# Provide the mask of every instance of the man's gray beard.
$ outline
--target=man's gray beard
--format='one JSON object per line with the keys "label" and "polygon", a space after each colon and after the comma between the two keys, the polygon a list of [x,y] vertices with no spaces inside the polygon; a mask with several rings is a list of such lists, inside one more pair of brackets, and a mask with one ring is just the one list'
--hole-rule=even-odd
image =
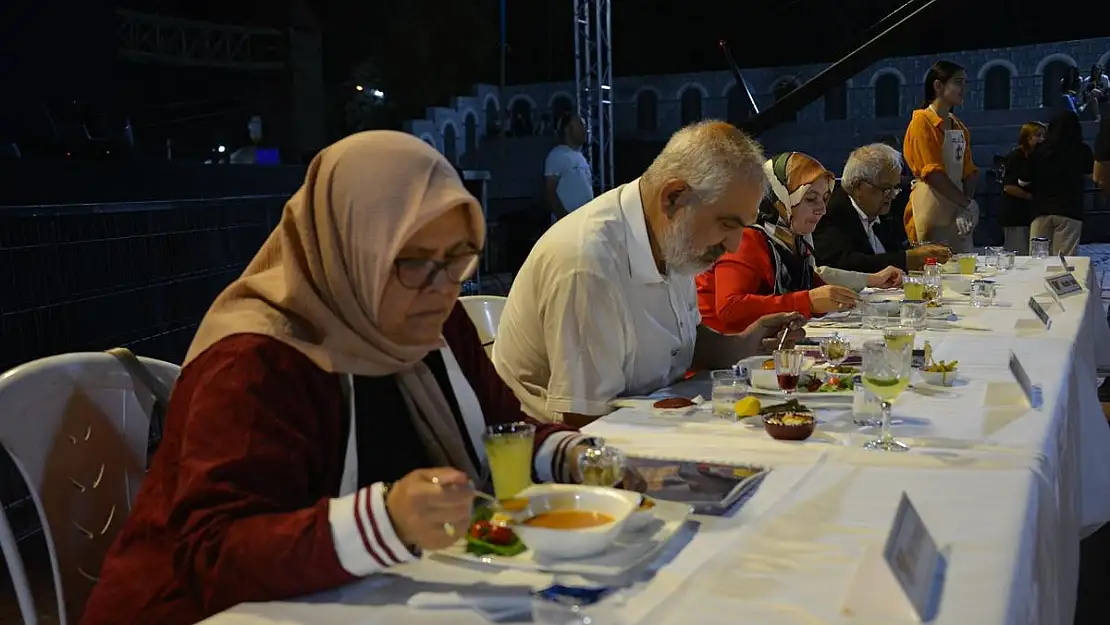
{"label": "man's gray beard", "polygon": [[661,238],[660,246],[668,272],[688,276],[694,276],[707,270],[712,266],[713,262],[706,262],[702,257],[705,252],[694,249],[693,238],[693,215],[686,209],[672,223],[669,229]]}

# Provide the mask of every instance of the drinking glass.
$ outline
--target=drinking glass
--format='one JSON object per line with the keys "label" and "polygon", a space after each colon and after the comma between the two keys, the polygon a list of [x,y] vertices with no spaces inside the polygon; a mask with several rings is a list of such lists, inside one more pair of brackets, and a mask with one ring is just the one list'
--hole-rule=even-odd
{"label": "drinking glass", "polygon": [[976,280],[971,283],[970,298],[971,304],[975,307],[988,307],[992,306],[996,295],[996,283],[992,280]]}
{"label": "drinking glass", "polygon": [[861,300],[858,307],[861,314],[861,327],[864,329],[884,329],[888,324],[889,320],[883,304],[878,302],[870,302],[866,300]]}
{"label": "drinking glass", "polygon": [[886,344],[893,349],[899,349],[907,344],[912,352],[916,337],[916,332],[913,328],[901,327],[892,327],[884,330],[883,338]]}
{"label": "drinking glass", "polygon": [[927,323],[927,310],[925,302],[921,300],[913,300],[907,299],[902,302],[900,310],[900,326],[903,328],[909,328],[915,330],[925,330]]}
{"label": "drinking glass", "polygon": [[885,341],[868,341],[863,347],[862,380],[865,387],[878,397],[881,403],[881,426],[879,438],[865,444],[866,449],[901,452],[909,450],[909,446],[895,439],[890,431],[892,404],[909,385],[912,356],[912,343],[908,342],[893,345]]}
{"label": "drinking glass", "polygon": [[976,269],[977,255],[972,253],[967,254],[960,254],[958,257],[958,266],[961,274],[974,274]]}
{"label": "drinking glass", "polygon": [[535,426],[524,422],[489,425],[483,435],[483,441],[493,482],[495,497],[503,500],[515,497],[519,492],[532,485],[532,462],[535,433]]}
{"label": "drinking glass", "polygon": [[1014,251],[1002,251],[998,257],[998,267],[1001,272],[1009,271],[1014,269],[1017,253]]}
{"label": "drinking glass", "polygon": [[626,460],[624,453],[617,448],[604,445],[596,447],[587,447],[578,458],[578,467],[580,480],[583,485],[613,487],[620,483],[623,479]]}
{"label": "drinking glass", "polygon": [[737,401],[742,398],[747,389],[744,379],[734,370],[728,369],[726,370],[716,370],[711,372],[712,386],[712,407],[714,416],[722,418],[735,418],[734,408]]}
{"label": "drinking glass", "polygon": [[792,396],[796,391],[801,377],[804,354],[803,350],[791,349],[773,351],[773,356],[778,384],[781,390],[788,396]]}
{"label": "drinking glass", "polygon": [[1036,237],[1031,239],[1030,244],[1030,254],[1033,259],[1046,259],[1050,254],[1050,242],[1048,238],[1044,237]]}
{"label": "drinking glass", "polygon": [[834,368],[839,367],[844,361],[848,357],[851,346],[850,340],[834,332],[833,335],[825,339],[821,343],[821,350],[822,354],[828,363]]}
{"label": "drinking glass", "polygon": [[903,280],[904,299],[908,300],[924,300],[924,277],[920,274],[907,274]]}
{"label": "drinking glass", "polygon": [[1004,248],[999,246],[987,246],[985,249],[985,266],[988,268],[999,268],[999,257],[1004,252]]}

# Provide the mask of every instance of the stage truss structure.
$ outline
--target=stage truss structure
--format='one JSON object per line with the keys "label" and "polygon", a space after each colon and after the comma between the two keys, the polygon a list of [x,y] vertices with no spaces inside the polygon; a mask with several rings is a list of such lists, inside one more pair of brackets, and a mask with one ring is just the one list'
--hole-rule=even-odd
{"label": "stage truss structure", "polygon": [[225,25],[141,13],[119,9],[116,13],[117,21],[117,37],[120,55],[128,60],[166,65],[208,67],[252,71],[285,69],[284,33],[274,29]]}
{"label": "stage truss structure", "polygon": [[577,110],[585,125],[589,139],[589,146],[584,152],[591,165],[595,188],[602,193],[615,185],[613,158],[613,119],[612,115],[613,81],[611,57],[611,15],[610,0],[573,0],[574,11],[575,77]]}

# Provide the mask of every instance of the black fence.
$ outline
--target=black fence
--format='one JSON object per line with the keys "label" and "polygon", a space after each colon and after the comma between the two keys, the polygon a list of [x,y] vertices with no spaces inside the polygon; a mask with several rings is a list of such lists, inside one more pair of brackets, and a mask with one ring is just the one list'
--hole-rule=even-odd
{"label": "black fence", "polygon": [[[0,371],[48,355],[78,351],[98,351],[123,345],[142,355],[180,363],[205,311],[219,292],[242,271],[277,222],[287,194],[199,200],[0,208]],[[0,455],[0,496],[18,537],[28,536],[38,530],[37,518],[24,485],[5,453]]]}

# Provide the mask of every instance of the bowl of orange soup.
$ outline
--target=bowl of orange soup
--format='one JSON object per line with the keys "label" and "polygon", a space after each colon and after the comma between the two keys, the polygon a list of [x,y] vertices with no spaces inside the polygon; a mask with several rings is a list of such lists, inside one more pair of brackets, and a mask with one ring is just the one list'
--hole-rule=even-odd
{"label": "bowl of orange soup", "polygon": [[546,484],[529,487],[517,496],[528,500],[526,508],[514,514],[514,530],[529,549],[541,558],[564,559],[587,557],[603,551],[615,540],[639,504],[640,495],[610,488],[576,485]]}

